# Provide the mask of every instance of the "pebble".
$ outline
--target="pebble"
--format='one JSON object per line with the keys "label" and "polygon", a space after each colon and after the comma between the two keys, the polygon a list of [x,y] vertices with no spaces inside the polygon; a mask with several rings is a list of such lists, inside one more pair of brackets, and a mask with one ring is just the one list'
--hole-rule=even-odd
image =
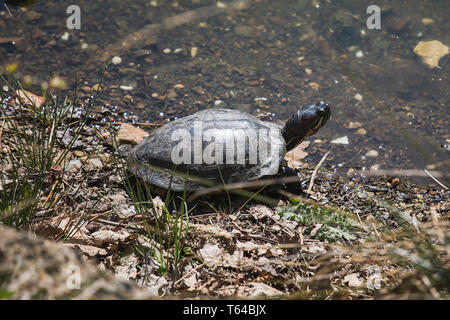
{"label": "pebble", "polygon": [[117,140],[118,138],[119,142],[124,142],[128,143],[137,144],[145,137],[149,135],[147,132],[139,128],[138,128],[126,123],[125,123],[123,124],[122,124],[117,135]]}
{"label": "pebble", "polygon": [[363,51],[361,50],[360,50],[356,52],[356,57],[358,58],[362,58],[364,55]]}
{"label": "pebble", "polygon": [[424,25],[429,25],[434,23],[434,20],[429,18],[424,18],[421,20]]}
{"label": "pebble", "polygon": [[356,95],[355,93],[354,99],[358,101],[362,101],[363,100],[363,96],[361,94],[357,93]]}
{"label": "pebble", "polygon": [[72,152],[73,155],[77,157],[83,157],[85,155],[83,151],[77,150],[76,150]]}
{"label": "pebble", "polygon": [[171,49],[169,48],[165,48],[164,50],[163,48],[163,53],[168,54],[172,53],[171,52]]}
{"label": "pebble", "polygon": [[61,38],[63,41],[67,41],[69,38],[69,34],[70,33],[66,32],[61,36]]}
{"label": "pebble", "polygon": [[182,52],[182,48],[177,48],[172,52],[177,53],[178,53]]}
{"label": "pebble", "polygon": [[348,137],[346,136],[342,136],[344,137],[340,137],[331,141],[330,143],[335,144],[344,144],[348,145],[349,143]]}
{"label": "pebble", "polygon": [[365,156],[368,158],[375,158],[379,156],[379,155],[378,151],[371,149],[373,150],[368,150],[370,151],[366,152]]}
{"label": "pebble", "polygon": [[88,162],[89,165],[96,169],[100,169],[103,168],[103,164],[101,160],[98,158],[92,158],[94,159],[89,159]]}
{"label": "pebble", "polygon": [[359,128],[356,132],[356,134],[361,135],[366,135],[367,133],[366,129],[362,128]]}
{"label": "pebble", "polygon": [[227,7],[226,4],[225,4],[222,2],[218,1],[216,4],[217,7],[220,8],[226,8]]}
{"label": "pebble", "polygon": [[127,91],[133,90],[133,87],[132,86],[120,85],[120,89]]}
{"label": "pebble", "polygon": [[222,100],[215,100],[214,105],[217,106],[218,106],[224,103],[224,101]]}
{"label": "pebble", "polygon": [[85,50],[86,49],[87,49],[89,45],[87,44],[89,43],[82,43],[81,45],[81,49]]}
{"label": "pebble", "polygon": [[414,52],[420,56],[425,64],[427,64],[430,68],[437,67],[440,59],[449,53],[449,47],[437,40],[433,40],[431,41],[420,41],[414,49]]}
{"label": "pebble", "polygon": [[122,58],[118,56],[114,56],[112,59],[112,63],[116,65],[121,63],[122,62]]}
{"label": "pebble", "polygon": [[82,167],[82,163],[81,161],[77,159],[72,159],[74,160],[70,160],[67,167],[66,166],[66,171],[71,172],[75,171]]}
{"label": "pebble", "polygon": [[192,58],[193,56],[193,58],[197,55],[198,51],[198,48],[196,47],[192,47],[190,53]]}

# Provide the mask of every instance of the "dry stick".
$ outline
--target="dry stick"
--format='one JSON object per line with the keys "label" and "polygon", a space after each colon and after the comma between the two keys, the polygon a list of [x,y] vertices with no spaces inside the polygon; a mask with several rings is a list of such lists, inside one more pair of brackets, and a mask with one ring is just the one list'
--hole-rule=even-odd
{"label": "dry stick", "polygon": [[429,171],[428,174],[421,170],[413,169],[380,169],[376,170],[358,170],[354,172],[363,176],[394,176],[417,177],[427,177],[430,173],[435,177],[449,177],[449,175],[435,170]]}
{"label": "dry stick", "polygon": [[311,192],[314,182],[316,175],[323,162],[324,162],[330,151],[326,152],[315,168],[311,177],[310,183],[308,188],[306,192],[306,193],[311,194]]}
{"label": "dry stick", "polygon": [[150,24],[131,34],[120,41],[107,47],[105,51],[112,55],[124,49],[127,49],[144,41],[150,38],[159,32],[169,30],[181,25],[195,21],[195,20],[204,19],[226,12],[243,10],[249,7],[252,1],[247,0],[238,0],[227,3],[225,7],[220,7],[216,4],[184,12],[183,13],[166,18],[160,23]]}
{"label": "dry stick", "polygon": [[2,149],[2,138],[3,130],[5,123],[6,119],[3,119],[2,124],[0,130],[0,153]]}
{"label": "dry stick", "polygon": [[438,180],[426,169],[423,170],[434,180],[434,181],[447,190],[448,190],[448,187],[446,186]]}
{"label": "dry stick", "polygon": [[190,275],[194,272],[199,268],[205,265],[205,262],[202,263],[193,269],[188,272],[182,277],[174,283],[174,287],[176,285]]}
{"label": "dry stick", "polygon": [[214,186],[197,191],[189,197],[189,198],[185,201],[189,203],[198,198],[206,195],[211,194],[224,190],[225,186],[228,191],[231,191],[252,188],[256,187],[260,187],[268,185],[284,183],[290,183],[295,182],[300,180],[298,176],[290,176],[288,177],[258,180],[247,182],[241,182],[224,185],[220,185]]}

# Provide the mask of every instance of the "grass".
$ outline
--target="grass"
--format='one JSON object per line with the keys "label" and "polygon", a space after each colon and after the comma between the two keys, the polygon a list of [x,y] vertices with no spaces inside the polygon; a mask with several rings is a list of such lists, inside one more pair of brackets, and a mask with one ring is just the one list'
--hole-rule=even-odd
{"label": "grass", "polygon": [[[45,103],[39,107],[25,94],[28,99],[18,99],[17,104],[18,113],[9,113],[6,109],[0,110],[3,145],[6,137],[8,141],[8,151],[2,166],[9,166],[9,170],[1,170],[0,175],[0,219],[3,223],[20,229],[29,226],[37,214],[46,215],[55,207],[62,197],[63,175],[66,157],[71,147],[76,140],[87,118],[81,119],[74,127],[67,124],[68,119],[74,117],[77,101],[76,96],[72,102],[66,98],[61,102],[49,92],[45,93]],[[18,82],[10,83],[2,76],[3,81],[11,91],[24,90]],[[65,145],[61,145],[59,135],[62,131],[62,137],[70,132],[71,140]],[[16,117],[21,117],[20,122]]]}
{"label": "grass", "polygon": [[115,164],[124,187],[133,204],[136,214],[142,218],[142,234],[154,244],[150,249],[135,247],[137,253],[143,257],[149,255],[155,259],[159,265],[158,274],[164,275],[175,270],[183,255],[185,247],[185,243],[189,230],[189,211],[186,200],[187,194],[186,187],[182,194],[172,193],[169,185],[163,203],[156,203],[152,191],[152,187],[142,181],[136,180],[135,176],[130,174],[126,167],[121,161],[121,156],[119,150],[119,158],[114,157]]}
{"label": "grass", "polygon": [[305,227],[304,232],[313,236],[311,237],[324,241],[333,242],[339,240],[352,241],[357,239],[356,233],[360,228],[360,224],[340,212],[321,207],[318,205],[310,204],[302,202],[296,199],[291,199],[291,205],[276,208],[276,211],[281,217],[289,220],[298,222]]}

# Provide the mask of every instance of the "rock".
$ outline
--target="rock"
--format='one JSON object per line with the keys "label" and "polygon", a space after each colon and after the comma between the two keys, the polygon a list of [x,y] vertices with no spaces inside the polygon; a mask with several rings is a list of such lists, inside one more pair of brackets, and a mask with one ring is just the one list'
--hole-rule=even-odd
{"label": "rock", "polygon": [[165,48],[164,50],[163,48],[163,53],[168,54],[172,53],[171,52],[171,49],[169,48]]}
{"label": "rock", "polygon": [[126,124],[122,124],[119,130],[117,137],[118,141],[123,143],[123,142],[127,143],[138,144],[144,138],[149,135],[149,133],[141,129],[125,123]]}
{"label": "rock", "polygon": [[420,41],[414,49],[414,52],[420,56],[425,64],[427,64],[431,68],[438,66],[439,60],[441,58],[449,53],[449,47],[437,40],[431,41]]}
{"label": "rock", "polygon": [[330,143],[335,144],[349,144],[349,141],[347,136],[342,136],[344,137],[340,137],[331,141]]}
{"label": "rock", "polygon": [[70,33],[66,32],[61,36],[61,40],[66,41],[69,39],[69,34]]}
{"label": "rock", "polygon": [[421,20],[424,25],[429,25],[434,23],[434,20],[429,18],[424,18]]}
{"label": "rock", "polygon": [[378,151],[374,150],[370,150],[366,152],[365,156],[369,158],[375,158],[379,156],[379,155]]}
{"label": "rock", "polygon": [[362,101],[363,100],[363,96],[361,94],[357,93],[356,95],[355,93],[354,99],[358,101]]}
{"label": "rock", "polygon": [[356,55],[357,58],[362,58],[364,55],[363,51],[359,50],[360,51],[357,51],[355,55]]}
{"label": "rock", "polygon": [[132,86],[120,85],[120,89],[124,90],[125,91],[129,91],[133,90],[133,87]]}
{"label": "rock", "polygon": [[71,172],[73,172],[77,170],[82,167],[82,163],[81,161],[77,159],[72,159],[74,160],[70,160],[69,163],[66,168],[66,171]]}
{"label": "rock", "polygon": [[103,168],[103,164],[101,160],[98,158],[93,158],[95,159],[90,159],[89,158],[88,163],[92,168],[97,169],[101,169]]}
{"label": "rock", "polygon": [[24,232],[19,232],[14,229],[0,226],[0,271],[2,275],[2,293],[11,294],[8,298],[25,300],[34,299],[75,299],[138,299],[149,298],[153,295],[147,290],[140,289],[134,282],[122,281],[118,280],[113,273],[106,271],[101,271],[93,264],[87,262],[71,248],[72,244],[65,245],[49,241]]}
{"label": "rock", "polygon": [[247,26],[236,26],[235,29],[235,33],[240,36],[251,37],[255,35],[256,31],[253,27]]}
{"label": "rock", "polygon": [[359,128],[356,132],[356,134],[361,135],[366,135],[367,133],[366,129],[362,128]]}
{"label": "rock", "polygon": [[198,51],[198,48],[196,47],[192,47],[190,53],[192,58],[193,58],[197,55]]}
{"label": "rock", "polygon": [[122,62],[122,58],[118,56],[114,56],[112,59],[112,63],[116,65],[121,63]]}
{"label": "rock", "polygon": [[400,17],[394,16],[390,18],[389,18],[386,24],[388,28],[394,31],[401,31],[406,25],[408,21],[405,19]]}

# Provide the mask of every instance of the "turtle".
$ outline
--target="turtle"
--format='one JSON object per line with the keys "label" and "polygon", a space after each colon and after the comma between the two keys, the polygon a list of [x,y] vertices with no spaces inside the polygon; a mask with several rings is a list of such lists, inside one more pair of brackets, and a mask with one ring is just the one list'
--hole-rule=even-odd
{"label": "turtle", "polygon": [[282,126],[274,122],[264,121],[244,112],[233,109],[216,108],[199,111],[193,114],[170,122],[155,130],[129,151],[127,162],[130,171],[152,185],[177,192],[197,190],[219,184],[228,184],[251,181],[263,177],[277,174],[283,163],[285,153],[293,149],[307,137],[316,133],[330,118],[331,110],[329,105],[321,101],[315,104],[308,105],[300,108]]}

